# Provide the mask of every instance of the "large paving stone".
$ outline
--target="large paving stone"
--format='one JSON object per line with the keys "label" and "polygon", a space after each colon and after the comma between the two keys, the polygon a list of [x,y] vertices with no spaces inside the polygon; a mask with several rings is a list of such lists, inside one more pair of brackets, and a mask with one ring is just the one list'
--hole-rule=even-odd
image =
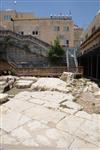
{"label": "large paving stone", "polygon": [[30,102],[34,104],[42,105],[46,102],[45,101],[44,102],[42,98],[42,100],[37,98],[30,98],[29,101]]}
{"label": "large paving stone", "polygon": [[4,93],[0,93],[0,103],[2,103],[8,100],[8,94]]}
{"label": "large paving stone", "polygon": [[59,107],[59,110],[68,114],[73,115],[79,111],[75,109],[73,109],[65,108],[61,107]]}
{"label": "large paving stone", "polygon": [[50,141],[45,135],[37,135],[36,138],[37,142],[42,146],[51,146],[51,142]]}
{"label": "large paving stone", "polygon": [[57,110],[59,107],[59,103],[51,102],[45,102],[44,106],[50,109],[52,109]]}
{"label": "large paving stone", "polygon": [[100,122],[98,122],[86,120],[77,131],[75,134],[76,136],[80,137],[80,138],[88,141],[89,142],[93,143],[98,146],[100,147]]}
{"label": "large paving stone", "polygon": [[[96,121],[95,117],[92,117],[95,115],[91,114],[90,114],[84,111],[78,111],[75,115],[75,116],[89,120],[93,120]],[[98,119],[99,119],[99,118],[98,117]]]}
{"label": "large paving stone", "polygon": [[[57,148],[65,148],[69,147],[69,146],[72,142],[74,138],[70,135],[67,133],[61,131],[55,128],[51,128],[50,126],[46,125],[39,121],[35,120],[32,120],[27,123],[26,123],[20,127],[17,128],[11,132],[12,137],[16,138],[18,141],[24,145],[37,147],[46,148],[46,145],[49,149],[51,146],[51,148],[55,147],[55,148],[59,147]],[[20,134],[21,133],[23,134]]]}
{"label": "large paving stone", "polygon": [[17,100],[21,100],[25,101],[30,99],[31,97],[31,92],[25,91],[23,92],[21,92],[17,94],[14,98],[14,101],[16,99]]}
{"label": "large paving stone", "polygon": [[2,135],[0,138],[0,143],[3,144],[18,144],[19,142],[13,137],[8,134],[4,134],[6,135]]}
{"label": "large paving stone", "polygon": [[68,101],[61,103],[61,107],[65,107],[70,109],[74,109],[78,111],[83,109],[84,108],[80,105],[74,102]]}
{"label": "large paving stone", "polygon": [[37,99],[35,98],[40,99],[46,102],[49,101],[49,102],[60,103],[64,101],[68,101],[66,100],[73,101],[75,99],[71,94],[67,93],[67,94],[56,91],[40,91],[36,92],[31,92],[31,97]]}
{"label": "large paving stone", "polygon": [[82,123],[84,123],[85,120],[81,118],[76,117],[72,115],[67,115],[66,118],[61,121],[57,124],[57,128],[63,131],[67,131],[69,133],[74,135],[77,130],[78,130]]}
{"label": "large paving stone", "polygon": [[31,119],[25,116],[20,113],[12,111],[8,111],[5,113],[1,113],[1,121],[0,128],[6,131],[7,132],[9,132],[21,125],[30,120]]}
{"label": "large paving stone", "polygon": [[93,144],[81,139],[75,138],[74,142],[72,143],[69,149],[70,150],[99,150],[99,147]]}
{"label": "large paving stone", "polygon": [[[30,146],[34,146],[36,150],[36,147],[39,147],[39,144],[36,142],[37,141],[32,138],[34,137],[27,139],[23,141],[22,142],[23,145]],[[32,150],[33,150],[33,149],[32,148]]]}
{"label": "large paving stone", "polygon": [[42,135],[42,134],[44,135],[45,134],[45,130],[49,128],[49,127],[39,121],[35,120],[33,120],[29,121],[28,123],[26,123],[23,125],[17,128],[11,132],[11,135],[23,144],[26,145],[35,146],[34,143],[34,142],[38,144],[37,139],[36,141],[36,136],[38,135]]}
{"label": "large paving stone", "polygon": [[16,139],[19,139],[17,140],[21,142],[27,139],[32,138],[31,134],[26,130],[22,127],[20,127],[16,129],[11,132],[11,135],[14,137],[16,137]]}
{"label": "large paving stone", "polygon": [[34,105],[33,104],[26,101],[20,100],[20,101],[13,98],[13,99],[7,102],[4,106],[5,106],[12,110],[19,112],[21,112],[27,109],[29,109],[33,106],[34,108]]}
{"label": "large paving stone", "polygon": [[57,122],[63,118],[66,114],[62,112],[58,111],[54,111],[50,109],[46,108],[42,106],[35,106],[35,107],[25,111],[22,113],[32,118],[33,119],[41,120],[41,121],[46,123],[51,122],[57,123]]}

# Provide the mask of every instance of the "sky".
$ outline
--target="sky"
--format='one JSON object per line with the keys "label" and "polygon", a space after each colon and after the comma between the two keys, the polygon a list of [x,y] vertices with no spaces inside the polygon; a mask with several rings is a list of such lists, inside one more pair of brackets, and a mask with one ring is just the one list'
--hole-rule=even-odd
{"label": "sky", "polygon": [[58,14],[68,15],[70,11],[72,16],[72,17],[74,21],[78,26],[86,28],[89,24],[93,18],[96,14],[97,11],[100,10],[100,0],[0,0],[0,10],[11,9],[16,9],[17,11],[24,12],[30,12],[34,13],[38,16],[50,16],[51,14],[54,15],[60,15]]}

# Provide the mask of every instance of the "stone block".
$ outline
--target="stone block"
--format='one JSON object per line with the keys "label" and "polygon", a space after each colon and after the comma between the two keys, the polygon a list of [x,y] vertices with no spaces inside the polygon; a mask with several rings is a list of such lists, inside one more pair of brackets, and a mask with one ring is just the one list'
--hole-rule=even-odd
{"label": "stone block", "polygon": [[30,88],[33,82],[32,80],[18,80],[15,85],[17,88]]}
{"label": "stone block", "polygon": [[2,93],[0,93],[0,103],[2,103],[8,100],[8,94]]}

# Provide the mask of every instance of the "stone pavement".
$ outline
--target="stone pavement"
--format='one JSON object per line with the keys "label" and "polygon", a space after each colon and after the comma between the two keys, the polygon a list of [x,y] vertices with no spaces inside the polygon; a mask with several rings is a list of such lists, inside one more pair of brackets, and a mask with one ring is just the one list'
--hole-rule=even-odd
{"label": "stone pavement", "polygon": [[0,128],[0,137],[1,149],[6,150],[46,150],[83,150],[100,150],[100,115],[98,114],[87,114],[89,113],[83,111],[81,106],[73,101],[73,97],[71,97],[71,95],[67,93],[63,93],[56,91],[41,91],[33,92],[23,91],[25,92],[21,92],[7,102],[1,105],[0,108],[0,115],[1,119]]}

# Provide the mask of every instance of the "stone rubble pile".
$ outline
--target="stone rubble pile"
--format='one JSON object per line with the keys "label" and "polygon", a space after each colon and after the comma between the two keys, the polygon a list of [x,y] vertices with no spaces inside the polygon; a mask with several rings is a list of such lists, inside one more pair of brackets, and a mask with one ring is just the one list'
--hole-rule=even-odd
{"label": "stone rubble pile", "polygon": [[[100,89],[97,84],[93,82],[88,79],[83,78],[77,79],[72,79],[72,75],[69,71],[69,76],[67,71],[67,74],[65,71],[60,78],[61,79],[65,81],[67,85],[66,84],[66,89],[70,91],[72,94],[73,95],[77,98],[79,96],[81,96],[81,93],[91,93],[94,97],[98,97],[100,101]],[[70,81],[72,82],[70,84],[69,80]],[[68,76],[68,81],[67,79]],[[69,78],[70,76],[70,79]]]}
{"label": "stone rubble pile", "polygon": [[70,72],[63,72],[63,73],[60,78],[62,80],[70,84],[73,80],[74,78],[74,73]]}

